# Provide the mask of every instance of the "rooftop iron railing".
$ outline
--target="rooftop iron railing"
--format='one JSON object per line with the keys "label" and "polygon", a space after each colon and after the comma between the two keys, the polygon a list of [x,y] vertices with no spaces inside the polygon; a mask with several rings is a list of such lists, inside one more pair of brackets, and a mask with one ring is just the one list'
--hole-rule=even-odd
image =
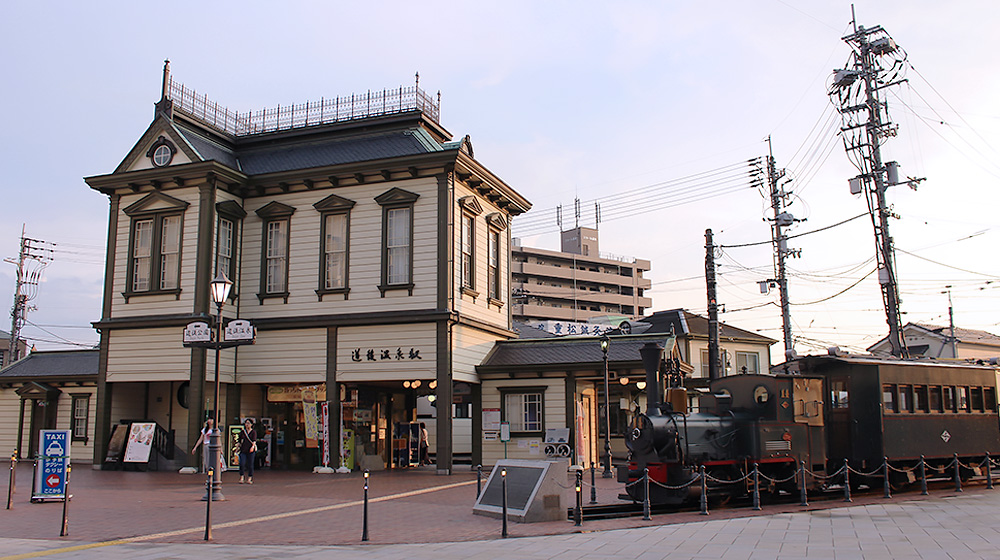
{"label": "rooftop iron railing", "polygon": [[348,97],[324,98],[317,102],[309,102],[245,112],[232,111],[208,99],[207,95],[200,94],[169,78],[168,97],[173,103],[173,108],[222,132],[235,136],[244,136],[394,114],[416,110],[422,111],[434,121],[439,123],[440,111],[440,92],[435,100],[416,85],[352,95]]}

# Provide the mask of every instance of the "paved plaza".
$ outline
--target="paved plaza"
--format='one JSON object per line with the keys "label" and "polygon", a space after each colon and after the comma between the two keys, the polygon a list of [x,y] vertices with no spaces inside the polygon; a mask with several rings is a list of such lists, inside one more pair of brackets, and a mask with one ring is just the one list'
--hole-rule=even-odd
{"label": "paved plaza", "polygon": [[[368,542],[361,543],[363,482],[360,474],[333,475],[287,472],[260,472],[252,486],[237,484],[234,473],[225,473],[223,490],[228,500],[212,504],[213,541],[204,542],[205,503],[199,500],[204,491],[200,476],[161,472],[103,472],[74,468],[67,537],[60,537],[62,503],[29,504],[30,468],[20,466],[12,510],[0,510],[0,560],[20,558],[88,559],[124,559],[197,558],[201,559],[286,558],[458,559],[516,558],[539,559],[605,558],[844,559],[918,558],[923,559],[1000,558],[1000,491],[974,486],[961,493],[936,488],[927,498],[913,492],[886,500],[881,495],[857,496],[852,504],[835,501],[803,507],[790,504],[768,506],[759,513],[744,507],[713,511],[706,517],[694,512],[654,515],[652,522],[636,518],[588,521],[578,528],[569,521],[509,525],[510,538],[500,539],[501,521],[471,514],[476,491],[476,474],[466,471],[439,477],[432,469],[371,473]],[[615,502],[621,489],[614,480],[597,478],[598,502]],[[573,493],[567,483],[566,505]],[[1,489],[6,499],[6,480]]]}

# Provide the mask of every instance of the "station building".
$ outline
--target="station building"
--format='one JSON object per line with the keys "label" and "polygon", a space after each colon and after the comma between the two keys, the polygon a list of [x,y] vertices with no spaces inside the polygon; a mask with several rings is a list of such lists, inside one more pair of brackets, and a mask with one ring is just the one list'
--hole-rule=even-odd
{"label": "station building", "polygon": [[[456,140],[439,122],[440,102],[415,86],[247,113],[231,111],[171,80],[167,64],[152,122],[113,172],[85,179],[89,186],[110,199],[103,315],[94,325],[101,332],[94,428],[103,435],[122,418],[147,418],[174,434],[179,460],[193,466],[198,459],[188,454],[213,406],[214,351],[182,346],[182,328],[195,320],[213,324],[216,309],[208,294],[210,281],[222,272],[236,284],[223,308],[223,320],[248,319],[257,329],[256,344],[221,351],[219,412],[225,428],[252,417],[266,434],[272,467],[309,468],[320,464],[318,403],[328,402],[333,467],[342,441],[349,466],[376,469],[413,464],[407,453],[419,398],[434,397],[437,417],[434,429],[438,472],[452,471],[452,419],[481,409],[482,392],[476,369],[496,341],[512,338],[510,292],[510,220],[531,208],[528,201],[476,159],[469,136]],[[93,460],[100,462],[107,444],[98,437]],[[480,438],[472,438],[473,456],[481,456]]]}

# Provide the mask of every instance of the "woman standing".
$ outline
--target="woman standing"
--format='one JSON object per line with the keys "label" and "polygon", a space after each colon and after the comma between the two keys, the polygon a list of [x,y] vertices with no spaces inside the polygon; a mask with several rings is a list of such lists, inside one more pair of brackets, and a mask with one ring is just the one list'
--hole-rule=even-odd
{"label": "woman standing", "polygon": [[210,437],[213,430],[213,421],[211,418],[206,421],[204,426],[200,433],[198,440],[192,449],[191,453],[194,454],[199,445],[203,446],[203,472],[207,473],[210,463],[209,443]]}
{"label": "woman standing", "polygon": [[244,425],[239,438],[239,456],[240,484],[244,483],[253,484],[253,480],[254,464],[257,446],[256,444],[257,436],[253,428],[253,420],[248,418],[244,421]]}

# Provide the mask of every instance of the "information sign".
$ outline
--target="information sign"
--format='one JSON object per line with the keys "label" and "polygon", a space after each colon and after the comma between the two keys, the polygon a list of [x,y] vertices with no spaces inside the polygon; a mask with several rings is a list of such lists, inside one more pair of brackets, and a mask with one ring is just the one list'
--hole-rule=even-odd
{"label": "information sign", "polygon": [[149,461],[153,437],[155,430],[156,423],[140,423],[136,422],[131,424],[124,456],[123,462],[130,463],[145,463]]}
{"label": "information sign", "polygon": [[69,456],[70,430],[40,430],[39,437],[39,448],[42,452],[37,463],[34,489],[31,501],[50,499],[63,499],[65,495],[65,487]]}

